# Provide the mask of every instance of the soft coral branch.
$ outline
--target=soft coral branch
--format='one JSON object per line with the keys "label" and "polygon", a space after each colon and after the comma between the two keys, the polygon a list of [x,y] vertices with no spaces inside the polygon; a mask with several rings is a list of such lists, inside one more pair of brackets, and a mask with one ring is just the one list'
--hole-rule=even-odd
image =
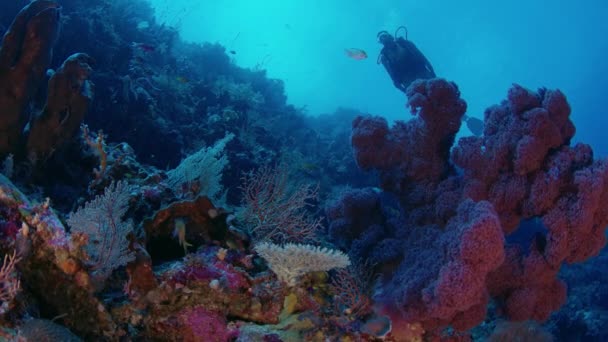
{"label": "soft coral branch", "polygon": [[16,295],[20,288],[20,282],[18,278],[14,275],[15,265],[19,260],[16,256],[16,252],[13,252],[11,255],[7,254],[5,255],[2,267],[0,269],[0,301],[2,302],[2,306],[0,306],[0,313],[5,313],[10,303]]}

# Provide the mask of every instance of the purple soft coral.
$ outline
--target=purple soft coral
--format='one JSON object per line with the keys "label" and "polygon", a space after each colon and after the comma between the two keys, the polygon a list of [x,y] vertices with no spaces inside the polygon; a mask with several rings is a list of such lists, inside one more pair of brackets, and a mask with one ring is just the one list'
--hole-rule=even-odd
{"label": "purple soft coral", "polygon": [[[605,231],[608,224],[608,207],[601,205],[608,201],[608,162],[593,160],[592,148],[583,144],[568,146],[576,130],[569,118],[570,108],[562,92],[543,89],[533,92],[517,85],[510,90],[506,101],[485,111],[484,136],[464,138],[450,151],[466,107],[455,85],[442,79],[416,81],[408,90],[409,104],[418,117],[406,122],[398,122],[390,128],[385,120],[377,117],[360,117],[354,120],[352,140],[356,160],[361,168],[378,170],[383,190],[396,194],[405,216],[400,228],[370,225],[349,230],[347,226],[360,222],[347,215],[337,218],[334,232],[349,232],[351,242],[373,232],[377,243],[389,238],[399,240],[404,253],[399,265],[382,267],[384,278],[376,298],[382,310],[391,316],[394,322],[420,323],[430,335],[450,325],[459,330],[470,328],[484,319],[489,297],[500,299],[504,313],[512,319],[545,319],[565,301],[566,286],[555,277],[563,263],[580,262],[596,254],[606,244]],[[546,230],[528,239],[529,248],[504,243],[504,237],[519,229],[521,221],[539,217]],[[345,238],[335,233],[334,238]]]}

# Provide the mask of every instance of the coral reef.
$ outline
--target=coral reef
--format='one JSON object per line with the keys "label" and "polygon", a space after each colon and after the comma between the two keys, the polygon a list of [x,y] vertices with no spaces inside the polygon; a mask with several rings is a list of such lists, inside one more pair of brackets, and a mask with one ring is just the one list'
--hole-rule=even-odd
{"label": "coral reef", "polygon": [[483,135],[455,140],[467,108],[456,84],[443,79],[417,80],[407,89],[408,105],[415,118],[389,126],[386,119],[345,108],[317,117],[306,117],[306,110],[288,105],[282,80],[268,79],[264,70],[239,68],[221,44],[194,44],[181,41],[175,29],[157,23],[150,5],[144,0],[67,0],[60,2],[37,0],[0,4],[0,27],[5,33],[0,50],[0,250],[4,263],[0,273],[0,339],[247,341],[395,341],[504,339],[525,338],[549,340],[548,332],[563,340],[605,341],[608,300],[605,254],[585,264],[605,246],[608,221],[608,161],[594,159],[590,145],[570,143],[575,131],[566,97],[558,89],[532,91],[514,84],[503,102],[485,110]]}
{"label": "coral reef", "polygon": [[34,120],[28,136],[26,147],[29,158],[46,159],[57,149],[73,137],[80,127],[93,96],[93,85],[88,79],[92,71],[91,66],[94,62],[87,54],[77,53],[67,58],[60,68],[49,79],[47,102],[43,110]]}
{"label": "coral reef", "polygon": [[26,110],[36,91],[42,84],[48,68],[51,62],[53,46],[57,38],[59,27],[59,4],[53,1],[35,1],[26,6],[19,12],[4,36],[0,52],[0,107],[4,110],[0,120],[0,154],[15,153],[23,141],[23,130],[28,121],[29,116]]}
{"label": "coral reef", "polygon": [[[465,107],[455,84],[441,79],[415,81],[407,91],[410,106],[417,117],[407,122],[397,122],[391,129],[382,118],[360,117],[354,120],[352,141],[357,162],[362,168],[378,170],[383,190],[395,194],[405,215],[399,224],[393,224],[378,206],[378,196],[372,192],[347,194],[329,215],[334,218],[331,229],[336,242],[348,241],[353,254],[360,255],[362,250],[357,243],[382,244],[394,237],[400,241],[389,245],[396,251],[387,253],[401,256],[390,270],[383,269],[382,285],[375,298],[382,306],[381,310],[396,322],[413,323],[421,322],[427,333],[441,333],[448,325],[460,331],[472,328],[484,319],[489,298],[496,300],[505,316],[514,320],[545,320],[565,302],[566,285],[556,277],[562,263],[581,262],[597,254],[606,243],[605,232],[608,222],[608,213],[603,205],[608,197],[608,168],[605,160],[593,160],[591,148],[585,144],[568,145],[575,129],[569,118],[570,108],[562,92],[542,89],[535,93],[516,85],[510,90],[506,101],[485,111],[484,136],[463,138],[451,149]],[[548,233],[535,234],[522,246],[505,242],[505,237],[517,230],[521,221],[539,218]],[[357,220],[358,216],[368,217],[366,221]],[[363,208],[365,214],[353,208]]]}

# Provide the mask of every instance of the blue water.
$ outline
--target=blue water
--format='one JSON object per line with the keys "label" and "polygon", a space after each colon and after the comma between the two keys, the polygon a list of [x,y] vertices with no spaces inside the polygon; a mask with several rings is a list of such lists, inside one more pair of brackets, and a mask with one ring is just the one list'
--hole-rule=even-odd
{"label": "blue water", "polygon": [[[467,117],[483,118],[485,109],[504,100],[513,82],[528,88],[561,89],[568,99],[577,131],[573,141],[590,144],[596,157],[608,157],[603,128],[608,126],[603,103],[608,83],[607,1],[481,1],[399,0],[353,1],[151,0],[152,10],[145,0],[56,0],[64,8],[47,27],[49,32],[62,25],[57,41],[44,45],[45,34],[22,35],[35,44],[6,39],[0,52],[17,51],[13,60],[0,59],[0,119],[16,116],[14,147],[0,133],[0,170],[34,203],[50,201],[58,230],[79,205],[90,202],[114,181],[128,181],[129,211],[124,216],[135,223],[134,235],[143,248],[138,258],[144,276],[121,269],[97,289],[90,283],[72,281],[75,276],[38,280],[30,275],[47,274],[46,268],[70,256],[89,272],[87,257],[76,248],[68,253],[38,253],[53,262],[31,263],[19,270],[24,295],[8,301],[0,297],[0,337],[28,316],[51,320],[85,338],[98,337],[105,320],[89,320],[89,313],[115,309],[120,301],[146,319],[136,324],[126,308],[109,315],[126,330],[114,332],[127,339],[186,337],[200,328],[214,337],[199,340],[235,340],[216,333],[239,320],[243,342],[256,333],[244,329],[271,323],[253,319],[240,294],[277,306],[260,314],[277,317],[284,299],[265,274],[259,281],[269,292],[250,286],[244,279],[266,273],[269,264],[253,252],[267,227],[254,221],[283,214],[294,220],[281,222],[273,242],[303,241],[343,250],[359,268],[349,277],[332,272],[326,277],[310,277],[298,293],[303,313],[330,340],[339,334],[366,332],[379,337],[392,323],[392,336],[403,336],[418,319],[430,335],[468,333],[477,342],[492,334],[534,333],[552,335],[556,341],[608,341],[608,248],[573,263],[560,250],[583,255],[606,231],[579,232],[591,222],[575,215],[582,212],[593,216],[593,229],[607,222],[602,205],[608,198],[608,182],[600,178],[604,163],[589,167],[586,148],[576,148],[576,161],[569,165],[567,141],[560,152],[549,151],[538,170],[524,174],[503,166],[498,180],[485,177],[485,170],[457,153],[476,154],[463,143],[447,162],[452,132],[435,142],[420,128],[423,120],[412,120],[384,140],[383,119],[354,119],[360,113],[379,115],[391,122],[411,119],[405,94],[396,88],[383,65],[376,63],[381,49],[376,33],[406,26],[409,38],[429,60],[438,76],[456,83],[468,105]],[[15,245],[28,257],[33,237],[50,238],[31,227],[30,239],[14,237],[30,212],[7,199],[0,195],[0,257]],[[271,215],[247,213],[254,196],[289,194],[304,205],[311,221],[297,222],[299,214],[267,201]],[[25,29],[10,22],[28,0],[0,1],[0,35]],[[353,298],[374,300],[353,315],[346,291],[326,292],[325,282],[337,280],[344,286],[360,287]],[[488,134],[486,152],[500,141],[515,144],[527,139],[507,124],[500,126],[518,139]],[[492,210],[507,228],[514,216],[520,220],[517,230],[504,234],[506,262],[498,261],[502,238]],[[252,185],[255,171],[280,160],[286,162],[275,178],[257,174],[263,185]],[[77,51],[89,54],[68,78],[62,62]],[[163,288],[172,304],[165,304],[158,293],[145,297],[168,279],[186,287]],[[86,107],[71,102],[54,113],[52,104],[95,93]],[[28,84],[16,64],[47,75]],[[551,204],[537,204],[534,190],[554,196],[553,189],[561,195]],[[68,221],[68,237],[84,246],[73,219]],[[540,323],[503,324],[502,317],[539,319]],[[221,308],[191,300],[201,293],[222,304]],[[552,282],[553,275],[567,284],[567,302],[559,303],[565,288]],[[217,319],[217,326],[190,323],[202,317]],[[344,49],[365,50],[366,58],[351,58]],[[48,112],[59,118],[58,128],[44,120]],[[469,196],[497,202],[489,206],[469,201]],[[44,251],[59,248],[52,243],[33,244]],[[484,321],[469,305],[488,310]],[[146,218],[172,216],[156,226]],[[45,58],[29,60],[39,46]],[[472,135],[463,124],[457,138]],[[8,179],[0,176],[0,194],[8,185]],[[56,131],[74,139],[51,139]],[[264,335],[264,341],[277,341],[275,332]],[[88,290],[73,298],[73,286]],[[453,308],[456,316],[435,320]],[[469,314],[473,326],[459,325]],[[440,103],[458,113],[458,104]],[[441,80],[433,80],[444,89],[453,89]],[[583,186],[604,191],[601,197]],[[176,307],[161,313],[155,306]],[[424,123],[443,119],[427,115]],[[22,106],[11,106],[13,99],[23,100]],[[297,330],[296,324],[276,333]],[[173,204],[183,209],[161,210]],[[237,312],[223,312],[224,304]],[[547,133],[534,130],[533,138]],[[49,283],[57,292],[45,291]]]}
{"label": "blue water", "polygon": [[[289,102],[299,107],[306,107],[311,115],[333,112],[336,107],[345,106],[394,119],[406,119],[408,114],[404,109],[405,96],[395,88],[381,65],[375,63],[381,47],[376,40],[376,33],[381,30],[392,32],[402,24],[409,29],[409,37],[429,59],[438,75],[456,82],[469,106],[468,115],[482,118],[484,109],[504,99],[507,90],[513,82],[532,89],[542,86],[561,89],[567,96],[573,109],[572,119],[578,129],[574,140],[591,144],[597,156],[608,156],[608,144],[604,144],[603,129],[608,123],[603,107],[605,90],[608,86],[608,40],[604,37],[608,29],[608,2],[599,0],[581,2],[561,0],[552,1],[526,0],[503,1],[383,0],[372,1],[320,0],[295,1],[269,0],[255,2],[250,0],[222,0],[203,2],[164,0],[151,0],[159,20],[177,27],[185,40],[196,42],[218,42],[235,51],[234,60],[240,66],[266,68],[269,76],[284,79]],[[363,48],[369,56],[365,61],[346,58],[343,48]]]}

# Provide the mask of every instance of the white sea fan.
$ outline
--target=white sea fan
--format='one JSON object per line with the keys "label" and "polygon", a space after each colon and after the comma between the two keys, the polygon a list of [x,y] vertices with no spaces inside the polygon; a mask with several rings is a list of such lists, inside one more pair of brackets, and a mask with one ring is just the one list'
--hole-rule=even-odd
{"label": "white sea fan", "polygon": [[234,133],[227,133],[225,137],[217,141],[213,146],[201,148],[198,152],[192,154],[185,159],[174,169],[167,172],[167,183],[170,188],[176,189],[180,189],[183,184],[189,184],[198,181],[200,186],[200,193],[209,197],[215,199],[222,190],[221,179],[224,167],[229,163],[227,157],[224,153],[224,149],[227,143],[231,141],[234,137]]}
{"label": "white sea fan", "polygon": [[290,286],[294,286],[298,277],[310,272],[324,271],[328,271],[335,268],[342,268],[347,267],[351,264],[348,256],[340,251],[312,245],[290,243],[283,245],[277,245],[272,243],[264,242],[255,246],[255,251],[266,260],[270,268],[278,277],[282,281],[286,283]]}
{"label": "white sea fan", "polygon": [[128,209],[131,188],[124,180],[117,183],[113,182],[105,189],[104,193],[69,215],[67,222],[71,229],[72,234],[77,233],[84,233],[88,238],[86,249],[89,259],[89,265],[94,275],[103,280],[107,279],[113,270],[133,260],[136,256],[129,249],[129,241],[126,236],[133,231],[132,222],[121,220]]}

